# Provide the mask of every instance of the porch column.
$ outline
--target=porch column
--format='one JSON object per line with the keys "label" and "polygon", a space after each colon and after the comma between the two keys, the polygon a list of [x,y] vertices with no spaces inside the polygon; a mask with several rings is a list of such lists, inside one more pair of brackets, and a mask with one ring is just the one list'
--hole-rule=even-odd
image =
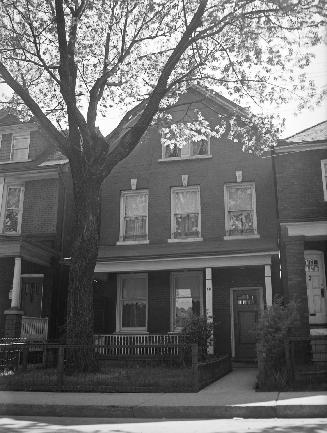
{"label": "porch column", "polygon": [[[212,282],[212,268],[206,268],[206,311],[208,323],[212,323],[213,321],[213,296],[212,291],[213,293]],[[214,343],[213,334],[212,332],[210,339],[209,337],[208,354],[213,354],[214,352]]]}
{"label": "porch column", "polygon": [[15,261],[14,269],[13,284],[12,293],[11,308],[14,309],[18,309],[20,308],[21,288],[21,258],[16,256]]}
{"label": "porch column", "polygon": [[12,338],[16,338],[21,336],[21,326],[23,311],[20,310],[21,286],[21,257],[15,257],[14,271],[12,289],[11,309],[4,311],[5,319],[5,337]]}
{"label": "porch column", "polygon": [[271,272],[271,265],[269,264],[267,265],[265,265],[265,281],[266,299],[266,303],[267,307],[273,306],[272,305],[272,291]]}

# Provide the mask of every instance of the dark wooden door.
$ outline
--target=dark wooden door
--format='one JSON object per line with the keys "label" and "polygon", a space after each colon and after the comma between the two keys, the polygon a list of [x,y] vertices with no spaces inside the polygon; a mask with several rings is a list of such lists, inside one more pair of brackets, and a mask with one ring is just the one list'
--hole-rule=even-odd
{"label": "dark wooden door", "polygon": [[256,342],[255,329],[259,314],[260,306],[259,289],[241,289],[233,291],[234,328],[235,344],[235,358],[239,360],[252,360],[256,358]]}

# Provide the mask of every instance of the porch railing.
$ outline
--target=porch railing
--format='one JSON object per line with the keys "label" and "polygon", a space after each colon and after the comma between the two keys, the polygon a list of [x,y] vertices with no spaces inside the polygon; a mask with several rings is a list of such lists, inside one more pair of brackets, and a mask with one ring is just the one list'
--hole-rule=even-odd
{"label": "porch railing", "polygon": [[44,318],[32,317],[23,316],[22,319],[21,334],[21,338],[25,338],[29,341],[46,341],[48,336],[48,318]]}
{"label": "porch railing", "polygon": [[108,335],[94,335],[94,344],[99,347],[99,353],[108,354],[104,352],[110,350],[110,354],[118,356],[123,355],[128,355],[153,356],[161,354],[179,355],[180,348],[183,341],[183,336],[174,334],[142,334],[138,335],[132,334],[126,335],[110,334]]}

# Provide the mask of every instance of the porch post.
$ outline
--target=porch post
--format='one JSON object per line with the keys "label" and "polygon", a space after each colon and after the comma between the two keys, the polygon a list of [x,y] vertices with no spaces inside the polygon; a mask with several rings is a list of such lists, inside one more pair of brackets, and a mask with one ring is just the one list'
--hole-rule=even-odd
{"label": "porch post", "polygon": [[11,304],[11,308],[14,309],[18,309],[20,308],[21,288],[21,258],[19,257],[15,257],[14,273],[13,280],[12,297]]}
{"label": "porch post", "polygon": [[266,303],[267,307],[273,306],[272,305],[272,291],[271,272],[271,265],[269,264],[267,265],[265,265],[265,280],[266,298]]}
{"label": "porch post", "polygon": [[21,289],[21,257],[15,257],[14,272],[13,276],[12,291],[11,308],[4,312],[5,318],[5,329],[4,336],[10,338],[16,338],[21,336],[21,326],[23,313],[20,309]]}
{"label": "porch post", "polygon": [[[212,268],[206,268],[206,311],[208,323],[212,323],[213,321],[213,299],[212,290],[213,292],[212,285]],[[207,348],[208,354],[213,354],[214,352],[214,343],[213,332],[209,340],[208,350]]]}

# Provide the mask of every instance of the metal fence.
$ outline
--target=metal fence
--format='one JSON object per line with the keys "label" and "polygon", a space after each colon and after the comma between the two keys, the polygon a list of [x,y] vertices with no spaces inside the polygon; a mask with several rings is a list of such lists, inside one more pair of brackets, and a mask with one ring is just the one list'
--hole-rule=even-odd
{"label": "metal fence", "polygon": [[[230,369],[230,365],[225,358],[210,361],[207,366],[205,362],[199,363],[197,345],[170,345],[146,348],[143,352],[138,349],[133,352],[130,347],[97,345],[93,346],[80,346],[19,342],[8,344],[0,344],[0,390],[50,391],[111,392],[187,392],[196,391],[227,373]],[[87,351],[93,363],[91,371],[79,372],[74,369],[74,361],[83,359]],[[117,353],[122,353],[118,358]]]}
{"label": "metal fence", "polygon": [[327,335],[320,335],[322,336],[291,337],[285,341],[286,360],[289,380],[294,386],[300,385],[305,385],[308,387],[327,387]]}

